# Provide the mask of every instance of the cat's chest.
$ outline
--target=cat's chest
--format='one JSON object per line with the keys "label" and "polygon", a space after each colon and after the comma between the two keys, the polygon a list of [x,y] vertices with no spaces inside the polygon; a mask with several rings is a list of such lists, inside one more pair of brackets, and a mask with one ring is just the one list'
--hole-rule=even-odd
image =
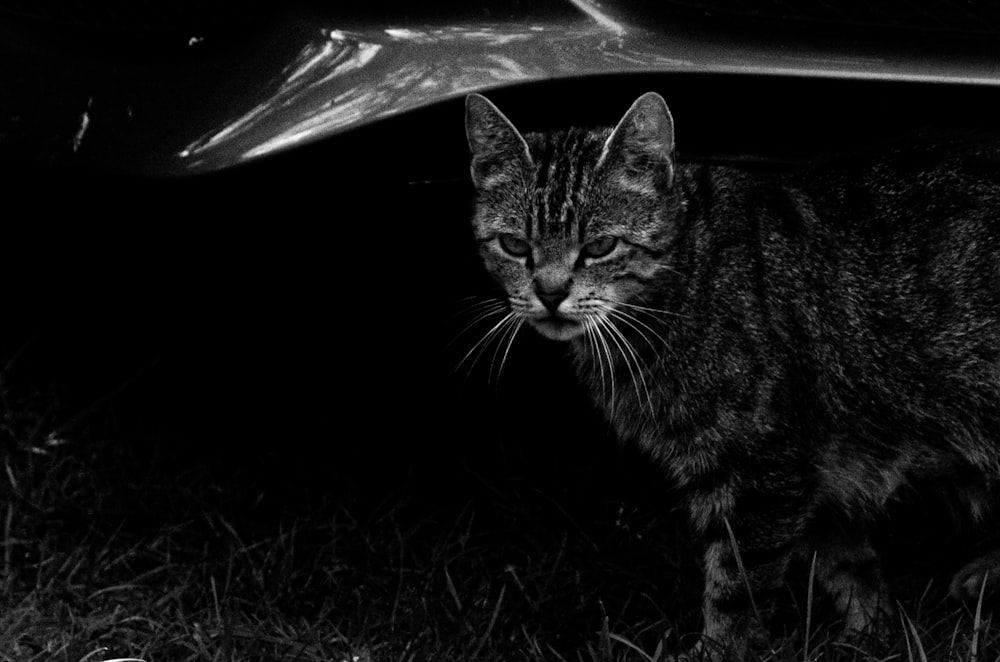
{"label": "cat's chest", "polygon": [[690,424],[695,405],[679,381],[680,373],[671,374],[665,371],[658,356],[647,356],[638,351],[616,355],[599,347],[577,346],[575,350],[575,366],[578,379],[587,389],[592,400],[609,422],[620,439],[638,444],[646,450],[659,454],[664,451],[665,445],[693,431]]}
{"label": "cat's chest", "polygon": [[722,457],[752,429],[767,430],[774,425],[773,417],[766,406],[771,379],[756,380],[756,388],[747,388],[739,370],[729,372],[714,370],[694,353],[684,357],[674,355],[670,361],[658,354],[648,356],[640,352],[610,358],[601,350],[579,345],[576,349],[575,364],[578,378],[587,388],[593,401],[611,425],[617,437],[627,443],[635,444],[668,467],[674,478],[681,484],[699,480],[700,475],[712,472]]}

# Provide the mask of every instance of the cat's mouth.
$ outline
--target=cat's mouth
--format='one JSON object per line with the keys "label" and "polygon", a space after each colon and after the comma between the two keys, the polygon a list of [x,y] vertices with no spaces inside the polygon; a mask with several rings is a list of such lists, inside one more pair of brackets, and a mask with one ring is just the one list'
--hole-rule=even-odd
{"label": "cat's mouth", "polygon": [[584,333],[584,326],[580,321],[560,315],[550,315],[548,316],[535,318],[530,320],[533,327],[543,336],[553,340],[565,341]]}

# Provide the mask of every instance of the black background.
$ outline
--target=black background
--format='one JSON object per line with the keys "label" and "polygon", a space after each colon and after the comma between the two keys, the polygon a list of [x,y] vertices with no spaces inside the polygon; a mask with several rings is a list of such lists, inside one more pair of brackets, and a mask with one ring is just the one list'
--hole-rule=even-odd
{"label": "black background", "polygon": [[[569,375],[558,345],[521,332],[501,378],[490,372],[490,353],[470,372],[453,368],[478,339],[474,331],[463,336],[465,297],[489,294],[491,285],[480,269],[468,223],[471,205],[461,99],[454,100],[226,172],[182,178],[139,176],[97,168],[66,167],[20,157],[4,160],[2,344],[6,383],[55,390],[63,411],[56,424],[64,435],[97,435],[170,449],[166,455],[225,467],[250,466],[267,482],[282,474],[299,488],[321,489],[335,483],[376,494],[386,486],[414,480],[440,492],[460,470],[489,473],[528,472],[540,478],[579,472],[579,489],[615,489],[608,467],[625,465],[624,477],[654,470],[616,445]],[[766,171],[782,170],[812,157],[869,146],[917,131],[994,128],[1000,96],[989,88],[780,78],[678,75],[587,79],[510,88],[489,95],[522,130],[615,123],[638,94],[655,89],[667,99],[675,118],[682,160],[733,163]]]}

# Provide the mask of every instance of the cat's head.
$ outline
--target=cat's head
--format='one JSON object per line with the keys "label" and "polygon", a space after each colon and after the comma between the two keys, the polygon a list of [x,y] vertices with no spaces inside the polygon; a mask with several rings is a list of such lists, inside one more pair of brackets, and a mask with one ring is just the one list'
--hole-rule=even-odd
{"label": "cat's head", "polygon": [[485,97],[473,94],[466,99],[466,130],[471,152],[471,174],[477,192],[473,228],[487,270],[506,291],[511,309],[546,337],[564,341],[578,336],[632,302],[644,302],[661,269],[668,269],[663,259],[675,231],[678,205],[675,184],[673,121],[664,100],[655,93],[646,93],[635,102],[614,129],[576,130],[522,136],[508,119]]}

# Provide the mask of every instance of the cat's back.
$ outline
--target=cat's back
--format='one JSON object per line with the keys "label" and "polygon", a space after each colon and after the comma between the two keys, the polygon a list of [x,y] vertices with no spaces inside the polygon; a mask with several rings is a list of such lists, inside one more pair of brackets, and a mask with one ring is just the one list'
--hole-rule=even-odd
{"label": "cat's back", "polygon": [[825,229],[808,254],[825,268],[819,280],[826,284],[824,305],[832,311],[827,321],[844,348],[840,354],[869,376],[873,389],[906,394],[924,412],[936,410],[943,383],[951,394],[962,393],[967,402],[1000,402],[1000,137],[965,134],[939,138],[925,137],[818,164],[790,179],[806,200],[805,209]]}
{"label": "cat's back", "polygon": [[821,160],[789,178],[792,186],[805,192],[823,210],[842,224],[872,231],[900,229],[911,231],[916,227],[932,228],[937,223],[980,217],[996,226],[1000,204],[1000,135],[972,133],[954,133],[943,136],[922,135],[887,144],[876,145],[859,152]]}
{"label": "cat's back", "polygon": [[958,312],[973,313],[992,327],[1000,316],[1000,136],[954,134],[943,138],[926,136],[815,164],[788,179],[802,202],[802,214],[810,215],[823,230],[813,256],[833,255],[830,269],[854,275],[858,290],[864,299],[879,298],[882,306],[893,309],[909,323],[919,324],[919,315],[929,315],[939,328],[955,321]]}

